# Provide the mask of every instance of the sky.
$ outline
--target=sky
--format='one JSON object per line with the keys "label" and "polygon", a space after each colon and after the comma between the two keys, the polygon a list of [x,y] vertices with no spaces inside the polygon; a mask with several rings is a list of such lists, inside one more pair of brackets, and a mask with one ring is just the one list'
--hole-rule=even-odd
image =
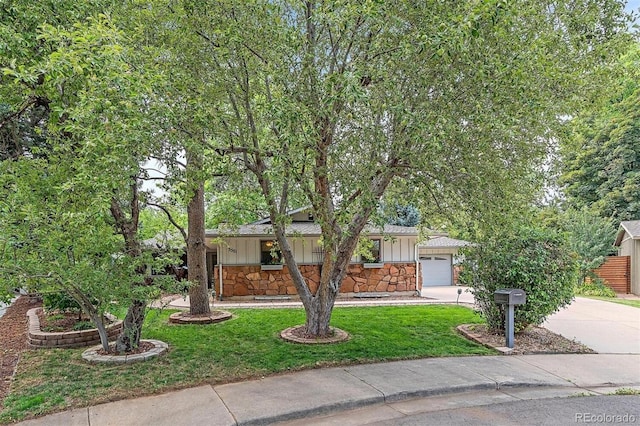
{"label": "sky", "polygon": [[[640,0],[628,0],[625,9],[630,12],[634,12],[637,14],[640,8]],[[640,21],[639,19],[636,19],[636,22]]]}

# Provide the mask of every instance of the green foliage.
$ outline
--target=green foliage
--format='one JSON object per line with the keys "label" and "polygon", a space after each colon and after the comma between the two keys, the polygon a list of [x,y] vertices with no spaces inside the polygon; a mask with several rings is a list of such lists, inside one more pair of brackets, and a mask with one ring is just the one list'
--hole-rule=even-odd
{"label": "green foliage", "polygon": [[588,282],[584,282],[580,284],[575,287],[575,295],[586,296],[612,297],[615,298],[616,294],[614,290],[604,284],[603,280],[597,278],[593,278]]}
{"label": "green foliage", "polygon": [[81,306],[77,302],[77,301],[63,292],[49,292],[42,295],[43,303],[43,307],[46,311],[50,311],[57,310],[62,312],[79,311],[81,310]]}
{"label": "green foliage", "polygon": [[[176,100],[194,99],[184,110],[182,127],[192,134],[210,136],[213,151],[228,154],[255,176],[290,270],[297,268],[284,238],[284,213],[302,193],[305,201],[293,206],[311,205],[313,216],[322,226],[326,265],[317,295],[312,295],[301,276],[293,276],[300,296],[321,311],[329,311],[360,235],[393,181],[403,181],[415,188],[424,218],[457,214],[499,227],[529,203],[541,185],[542,167],[550,146],[567,116],[573,116],[580,103],[605,86],[610,64],[631,39],[627,32],[628,19],[620,2],[592,3],[576,14],[573,1],[558,1],[550,8],[540,2],[338,2],[261,0],[242,3],[219,1],[187,2],[171,8],[151,8],[143,13],[158,13],[151,22],[171,23],[154,28],[168,43],[167,64],[175,75],[175,91],[190,94]],[[324,314],[322,328],[326,331],[328,316]],[[310,303],[314,296],[323,303]]]}
{"label": "green foliage", "polygon": [[73,329],[75,331],[89,330],[90,329],[95,328],[95,326],[92,322],[88,321],[79,321],[74,324]]}
{"label": "green foliage", "polygon": [[561,225],[567,234],[568,246],[575,254],[577,258],[580,275],[580,281],[583,282],[588,276],[592,275],[591,271],[604,263],[605,257],[614,253],[614,249],[613,244],[617,230],[611,220],[600,217],[596,215],[586,208],[579,210],[570,209],[562,214],[561,219]]}
{"label": "green foliage", "polygon": [[412,227],[417,226],[420,222],[420,212],[415,206],[408,204],[404,205],[397,202],[393,202],[395,203],[383,205],[382,212],[386,223],[395,225]]}
{"label": "green foliage", "polygon": [[546,229],[517,226],[485,239],[476,245],[463,249],[464,257],[460,279],[461,283],[470,286],[475,298],[480,314],[485,318],[490,329],[501,331],[504,327],[504,313],[501,307],[494,302],[494,293],[497,289],[510,288],[523,289],[526,293],[526,304],[515,308],[515,321],[516,331],[521,330],[532,324],[539,325],[550,315],[571,302],[575,280],[575,260],[566,247],[566,242],[555,232]]}
{"label": "green foliage", "polygon": [[[100,322],[101,314],[114,301],[146,300],[159,294],[158,287],[145,285],[145,265],[151,262],[150,254],[139,255],[134,236],[127,241],[123,238],[128,229],[123,223],[137,225],[138,193],[132,190],[138,183],[141,162],[149,155],[151,137],[143,110],[149,99],[147,86],[152,80],[144,67],[136,67],[135,49],[127,43],[128,39],[102,11],[100,2],[81,2],[73,8],[68,2],[49,2],[33,7],[19,0],[9,9],[3,8],[0,13],[14,15],[34,13],[36,24],[25,31],[24,39],[27,44],[33,42],[34,54],[27,54],[15,46],[6,50],[8,61],[1,63],[3,75],[0,90],[14,101],[13,114],[23,120],[29,119],[29,110],[42,103],[48,108],[34,130],[45,129],[46,144],[23,150],[0,163],[0,254],[3,266],[0,270],[1,285],[34,288],[43,293],[64,292],[73,297],[93,321]],[[115,224],[115,210],[124,211],[124,219]],[[38,99],[37,105],[29,102]]]}
{"label": "green foliage", "polygon": [[[366,262],[380,262],[380,259],[375,256],[374,251],[374,241],[370,239],[363,235],[359,240],[355,250],[353,254],[359,256]],[[379,254],[379,246],[377,251]]]}
{"label": "green foliage", "polygon": [[640,215],[640,90],[638,75],[640,60],[640,48],[636,45],[622,60],[622,75],[613,87],[614,93],[608,98],[609,102],[603,106],[599,104],[585,111],[573,121],[572,131],[562,140],[563,154],[563,168],[560,182],[564,185],[568,204],[577,209],[587,207],[600,217],[612,219],[616,224],[621,221],[637,219]]}

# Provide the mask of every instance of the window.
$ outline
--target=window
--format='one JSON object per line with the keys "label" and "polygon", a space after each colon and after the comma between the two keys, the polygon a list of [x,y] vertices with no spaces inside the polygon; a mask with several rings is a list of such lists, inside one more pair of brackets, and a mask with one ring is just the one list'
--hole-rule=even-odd
{"label": "window", "polygon": [[265,241],[260,241],[261,249],[261,264],[266,265],[277,265],[282,264],[282,256],[281,252],[278,247],[277,241],[271,240]]}
{"label": "window", "polygon": [[368,253],[363,254],[362,259],[364,263],[381,263],[381,239],[369,239],[367,245]]}

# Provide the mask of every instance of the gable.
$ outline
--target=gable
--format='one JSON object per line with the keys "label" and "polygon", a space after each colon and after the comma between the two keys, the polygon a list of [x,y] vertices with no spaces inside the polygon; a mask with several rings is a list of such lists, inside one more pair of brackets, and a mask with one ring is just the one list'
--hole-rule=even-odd
{"label": "gable", "polygon": [[614,245],[619,247],[622,242],[628,239],[633,239],[635,240],[640,239],[640,220],[636,220],[632,221],[625,221],[621,222],[616,239]]}

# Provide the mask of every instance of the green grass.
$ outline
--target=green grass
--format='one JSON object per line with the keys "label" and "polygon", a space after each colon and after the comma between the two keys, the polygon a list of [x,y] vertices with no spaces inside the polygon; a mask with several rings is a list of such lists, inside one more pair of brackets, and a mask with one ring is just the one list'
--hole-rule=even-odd
{"label": "green grass", "polygon": [[611,302],[638,308],[640,308],[640,300],[627,299],[617,298],[604,297],[598,296],[581,296],[584,297],[599,300]]}
{"label": "green grass", "polygon": [[433,305],[428,306],[345,308],[335,308],[331,324],[350,333],[351,341],[329,345],[302,345],[285,342],[279,338],[279,332],[287,327],[304,323],[304,310],[298,309],[234,310],[234,319],[214,325],[170,325],[166,322],[171,311],[151,311],[145,324],[143,338],[159,339],[170,344],[169,354],[146,362],[127,365],[91,365],[81,359],[82,350],[34,350],[23,353],[10,395],[5,399],[0,421],[4,423],[60,410],[167,391],[206,383],[219,384],[284,372],[320,367],[427,357],[484,355],[495,353],[456,334],[455,326],[464,323],[481,323],[481,319],[467,307]]}

